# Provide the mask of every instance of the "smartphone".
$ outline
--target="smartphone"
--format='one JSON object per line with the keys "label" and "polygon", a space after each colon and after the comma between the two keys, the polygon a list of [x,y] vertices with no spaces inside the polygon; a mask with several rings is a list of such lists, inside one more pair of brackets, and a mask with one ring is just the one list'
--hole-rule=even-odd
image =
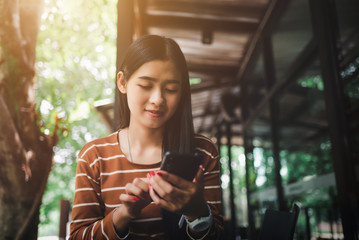
{"label": "smartphone", "polygon": [[189,153],[176,153],[166,152],[162,161],[160,169],[176,175],[189,181],[192,181],[194,177],[195,177],[198,170],[199,166],[202,162],[202,156],[198,153],[193,154]]}

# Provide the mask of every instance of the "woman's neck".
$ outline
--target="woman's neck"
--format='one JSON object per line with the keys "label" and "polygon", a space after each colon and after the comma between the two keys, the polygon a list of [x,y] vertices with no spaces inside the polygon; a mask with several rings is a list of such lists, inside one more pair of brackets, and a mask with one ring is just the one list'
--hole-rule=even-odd
{"label": "woman's neck", "polygon": [[129,127],[128,126],[129,136],[133,142],[137,144],[142,145],[142,147],[146,147],[150,146],[154,147],[157,146],[162,147],[163,133],[164,132],[162,128],[158,129],[142,128],[136,126],[132,126],[131,123]]}
{"label": "woman's neck", "polygon": [[125,144],[121,144],[121,146],[127,146],[122,149],[127,157],[135,163],[140,164],[152,164],[161,161],[162,151],[163,129],[157,129],[141,128],[130,124],[129,128],[122,130],[126,134],[122,134],[122,141],[125,140]]}

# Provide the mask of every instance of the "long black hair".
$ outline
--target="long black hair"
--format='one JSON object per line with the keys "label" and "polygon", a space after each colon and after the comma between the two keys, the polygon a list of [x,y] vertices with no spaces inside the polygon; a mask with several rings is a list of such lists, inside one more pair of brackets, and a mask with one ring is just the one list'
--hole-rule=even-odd
{"label": "long black hair", "polygon": [[[145,63],[155,60],[172,61],[181,75],[181,92],[180,101],[174,114],[165,124],[165,128],[163,142],[163,152],[169,151],[174,152],[194,152],[194,131],[192,114],[190,88],[188,70],[185,58],[178,44],[172,39],[155,35],[144,35],[132,43],[128,49],[119,70],[123,72],[125,81],[128,81],[133,73]],[[130,118],[130,112],[127,101],[127,96],[119,92],[119,128],[121,129],[129,126]]]}

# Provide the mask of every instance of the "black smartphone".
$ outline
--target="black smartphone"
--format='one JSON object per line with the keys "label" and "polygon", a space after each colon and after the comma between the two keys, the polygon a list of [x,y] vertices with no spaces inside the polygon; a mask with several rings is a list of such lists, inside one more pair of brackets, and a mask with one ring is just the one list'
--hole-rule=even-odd
{"label": "black smartphone", "polygon": [[176,175],[189,181],[192,181],[194,177],[195,177],[198,170],[199,166],[202,162],[202,158],[201,154],[197,153],[192,154],[190,153],[176,153],[166,152],[163,158],[160,169]]}

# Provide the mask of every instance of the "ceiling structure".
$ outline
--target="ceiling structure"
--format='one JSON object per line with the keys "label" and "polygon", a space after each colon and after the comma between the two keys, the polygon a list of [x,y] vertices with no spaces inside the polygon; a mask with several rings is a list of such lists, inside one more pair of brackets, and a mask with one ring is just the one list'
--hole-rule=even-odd
{"label": "ceiling structure", "polygon": [[[239,93],[238,81],[249,58],[252,53],[255,39],[263,26],[266,14],[270,7],[269,0],[144,0],[133,1],[134,21],[134,38],[144,34],[155,34],[173,38],[180,46],[185,56],[188,66],[190,78],[194,78],[195,84],[191,85],[192,105],[195,131],[212,136],[215,132],[216,125],[225,115],[221,106],[221,100],[226,93]],[[112,109],[113,104],[105,104],[101,102],[96,105],[96,109],[101,112],[108,126],[112,129],[113,113]],[[234,126],[234,134],[241,132],[241,126]]]}
{"label": "ceiling structure", "polygon": [[[239,86],[244,83],[251,88],[255,90],[250,99],[247,99],[254,108],[254,112],[260,110],[261,101],[267,92],[263,87],[264,70],[260,54],[261,38],[275,26],[281,17],[281,31],[274,32],[273,37],[280,45],[273,45],[276,57],[278,78],[282,78],[283,71],[280,66],[288,66],[303,49],[306,43],[311,37],[311,31],[304,32],[301,30],[309,28],[305,25],[303,29],[303,19],[299,15],[303,16],[303,11],[307,5],[306,1],[292,1],[292,6],[288,9],[288,1],[274,0],[131,0],[120,0],[118,6],[119,22],[118,31],[122,31],[119,35],[118,46],[125,48],[136,38],[145,34],[155,34],[173,38],[180,46],[186,58],[190,77],[195,84],[191,84],[192,107],[195,131],[210,137],[214,136],[217,131],[218,124],[224,120],[231,121],[232,140],[234,144],[242,145],[242,130],[246,123],[241,122],[241,114],[239,109],[240,101],[238,97],[241,90]],[[100,112],[110,130],[113,130],[116,109],[115,104],[99,102],[95,107]],[[255,124],[255,131],[263,131],[261,135],[269,137],[270,133],[267,114],[264,109],[263,124]],[[126,34],[131,36],[127,42],[123,42]],[[128,18],[134,19],[132,23],[128,22]],[[293,43],[298,47],[294,48],[289,42]],[[258,62],[254,67],[254,61]]]}

